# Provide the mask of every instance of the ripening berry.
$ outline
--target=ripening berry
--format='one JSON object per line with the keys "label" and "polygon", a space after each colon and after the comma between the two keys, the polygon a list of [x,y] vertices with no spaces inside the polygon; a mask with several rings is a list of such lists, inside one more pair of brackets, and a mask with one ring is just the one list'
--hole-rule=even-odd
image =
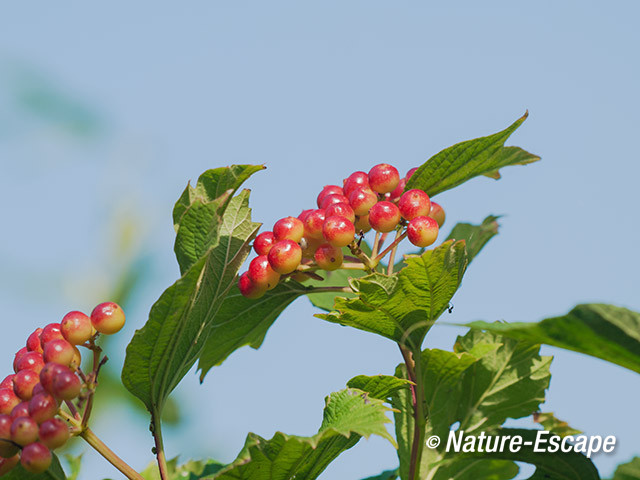
{"label": "ripening berry", "polygon": [[350,243],[354,241],[355,231],[355,226],[349,219],[341,216],[333,216],[326,219],[323,226],[323,237],[328,243],[336,247],[341,247],[349,245]]}
{"label": "ripening berry", "polygon": [[254,250],[260,255],[266,255],[276,241],[274,233],[270,231],[266,231],[259,234],[255,239],[253,245]]}
{"label": "ripening berry", "polygon": [[69,365],[69,366],[72,370],[76,370],[81,364],[82,359],[81,354],[78,348],[74,345],[72,346],[73,352],[73,357]]}
{"label": "ripening berry", "polygon": [[27,369],[32,370],[39,374],[44,365],[43,355],[36,352],[27,352],[19,358],[16,364],[17,369],[16,372]]}
{"label": "ripening berry", "polygon": [[65,366],[69,366],[74,358],[75,353],[73,345],[63,339],[57,339],[49,342],[45,345],[43,356],[45,363],[54,362]]}
{"label": "ripening berry", "polygon": [[61,330],[61,324],[57,323],[52,323],[45,326],[42,331],[40,335],[40,339],[42,348],[44,349],[45,344],[52,340],[57,339],[64,339]]}
{"label": "ripening berry", "polygon": [[15,376],[15,374],[11,374],[4,378],[1,383],[0,381],[0,388],[13,388],[13,379]]}
{"label": "ripening berry", "polygon": [[0,415],[10,415],[12,411],[17,405],[21,403],[19,397],[16,396],[12,388],[2,388],[0,391]]}
{"label": "ripening berry", "polygon": [[67,426],[63,421],[57,418],[52,418],[41,424],[39,428],[39,436],[40,442],[50,449],[54,450],[64,445],[69,440],[70,436],[69,428]]}
{"label": "ripening berry", "polygon": [[391,165],[383,163],[372,167],[368,174],[369,185],[372,190],[378,193],[388,193],[393,191],[397,186],[400,179],[399,174],[397,169]]}
{"label": "ripening berry", "polygon": [[43,368],[40,374],[40,383],[45,391],[49,393],[53,393],[53,380],[55,376],[59,373],[63,371],[68,370],[68,368],[62,365],[55,363],[47,363]]}
{"label": "ripening berry", "polygon": [[431,203],[429,197],[424,191],[417,189],[411,189],[404,193],[401,197],[398,203],[398,207],[403,218],[410,220],[419,216],[426,216],[430,213]]}
{"label": "ripening berry", "polygon": [[265,294],[266,290],[266,285],[258,285],[253,282],[248,275],[248,271],[239,276],[238,287],[240,291],[243,296],[252,299],[256,299],[261,297]]}
{"label": "ripening berry", "polygon": [[412,167],[407,173],[405,177],[407,181],[408,181],[415,172],[416,171],[417,171],[419,167]]}
{"label": "ripening berry", "polygon": [[22,356],[29,352],[27,348],[28,347],[23,347],[16,353],[14,357],[13,366],[14,372],[18,372],[18,363]]}
{"label": "ripening berry", "polygon": [[16,395],[23,400],[27,400],[31,399],[35,385],[39,383],[39,374],[31,370],[25,369],[27,370],[22,370],[15,374],[13,381],[13,390]]}
{"label": "ripening berry", "polygon": [[436,241],[438,234],[438,224],[433,218],[425,216],[421,216],[415,218],[410,221],[407,227],[407,233],[409,241],[414,245],[421,247],[426,247],[432,244]]}
{"label": "ripening berry", "polygon": [[323,200],[325,196],[329,195],[334,194],[344,195],[344,191],[341,187],[334,185],[327,185],[321,191],[317,198],[317,202],[318,208],[322,208],[321,205]]}
{"label": "ripening berry", "polygon": [[0,415],[0,458],[9,458],[13,456],[19,452],[19,447],[11,441],[11,427],[13,420],[10,416],[6,415]]}
{"label": "ripening berry", "polygon": [[367,215],[371,207],[377,203],[378,199],[376,194],[372,190],[361,188],[357,188],[351,192],[349,199],[349,203],[356,215]]}
{"label": "ripening berry", "polygon": [[11,440],[18,445],[23,446],[30,444],[38,440],[38,424],[30,417],[23,416],[14,419],[10,429],[11,435]]}
{"label": "ripening berry", "polygon": [[116,333],[122,329],[125,323],[125,315],[121,307],[117,304],[113,302],[105,302],[96,306],[91,313],[91,321],[94,328],[99,332],[107,335]]}
{"label": "ripening berry", "polygon": [[46,391],[42,385],[41,383],[37,383],[34,387],[33,392],[33,396],[37,395],[38,394],[46,392]]}
{"label": "ripening berry", "polygon": [[295,242],[299,242],[304,234],[304,225],[300,219],[291,216],[278,220],[273,227],[273,232],[276,242],[282,240],[291,240]]}
{"label": "ripening berry", "polygon": [[432,201],[430,211],[428,216],[435,219],[439,227],[442,227],[445,221],[445,212],[443,208],[437,203]]}
{"label": "ripening berry", "polygon": [[90,318],[84,313],[77,311],[73,311],[66,314],[61,321],[61,332],[65,340],[74,345],[81,345],[89,340],[92,336],[92,326]]}
{"label": "ripening berry", "polygon": [[322,209],[317,209],[308,214],[304,222],[304,236],[308,239],[322,240],[322,227],[324,223],[325,219],[325,211]]}
{"label": "ripening berry", "polygon": [[53,397],[63,400],[74,400],[80,393],[82,384],[77,375],[67,368],[65,370],[57,373],[53,378],[52,391]]}
{"label": "ripening berry", "polygon": [[366,233],[371,230],[371,226],[369,220],[369,215],[360,215],[362,216],[357,216],[354,225],[357,233]]}
{"label": "ripening berry", "polygon": [[14,419],[21,417],[27,417],[29,416],[28,407],[28,402],[23,401],[14,407],[14,408],[11,412],[10,416],[13,420]]}
{"label": "ripening berry", "polygon": [[[320,245],[324,243],[324,239],[320,240],[321,239],[308,239],[305,237],[303,237],[300,242],[300,244],[302,251],[302,259],[313,259],[315,252]],[[307,275],[305,279],[309,278]]]}
{"label": "ripening berry", "polygon": [[349,219],[352,223],[355,222],[355,214],[351,206],[347,203],[336,203],[329,206],[325,211],[325,219],[334,216],[341,216]]}
{"label": "ripening berry", "polygon": [[302,259],[302,249],[297,243],[290,240],[283,240],[276,243],[270,251],[268,255],[269,262],[273,270],[280,274],[287,274],[292,272],[299,266]]}
{"label": "ripening berry", "polygon": [[280,279],[280,274],[276,272],[271,268],[267,255],[261,255],[256,257],[251,261],[247,272],[250,279],[256,284],[260,286],[265,285],[267,290],[270,290],[276,287]]}
{"label": "ripening berry", "polygon": [[303,224],[306,218],[314,209],[305,209],[299,214],[297,218],[303,222]]}
{"label": "ripening berry", "polygon": [[0,476],[4,475],[12,470],[20,461],[20,456],[17,454],[13,455],[13,456],[5,458],[0,458]]}
{"label": "ripening berry", "polygon": [[347,197],[343,195],[339,194],[332,194],[324,197],[321,204],[320,208],[326,210],[330,206],[337,203],[348,203],[349,201]]}
{"label": "ripening berry", "polygon": [[360,171],[356,171],[344,180],[343,190],[346,197],[349,197],[350,193],[356,189],[360,187],[369,188],[368,174],[364,172]]}
{"label": "ripening berry", "polygon": [[375,231],[385,233],[394,230],[400,221],[401,217],[398,207],[393,203],[386,201],[380,201],[371,208],[369,215],[369,221],[372,227]]}
{"label": "ripening berry", "polygon": [[34,395],[29,402],[28,409],[29,416],[35,420],[39,425],[45,421],[54,417],[58,410],[59,406],[57,400],[50,394],[46,392],[42,392]]}
{"label": "ripening berry", "polygon": [[402,195],[406,186],[406,179],[402,177],[399,182],[397,187],[389,194],[389,198],[387,198],[391,201],[395,201],[399,199]]}
{"label": "ripening berry", "polygon": [[329,271],[338,269],[343,264],[343,254],[340,247],[336,247],[328,243],[326,243],[319,246],[315,253],[314,257],[317,264],[320,268]]}
{"label": "ripening berry", "polygon": [[28,338],[26,343],[26,347],[28,351],[34,351],[39,353],[43,352],[42,346],[40,340],[40,336],[43,330],[42,328],[37,328],[34,332],[30,334]]}
{"label": "ripening berry", "polygon": [[30,473],[43,473],[48,469],[52,461],[52,455],[49,449],[41,443],[36,442],[26,446],[22,451],[20,461],[23,468]]}

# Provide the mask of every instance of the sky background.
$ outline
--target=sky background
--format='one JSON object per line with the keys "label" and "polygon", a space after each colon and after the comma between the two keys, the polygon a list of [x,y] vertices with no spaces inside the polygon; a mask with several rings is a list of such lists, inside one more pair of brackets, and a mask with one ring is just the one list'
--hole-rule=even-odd
{"label": "sky background", "polygon": [[[254,218],[269,227],[278,219],[312,206],[322,185],[337,183],[353,171],[388,161],[404,172],[450,144],[500,131],[529,109],[530,117],[508,142],[543,157],[534,165],[504,169],[501,181],[479,178],[437,197],[448,213],[443,238],[457,221],[479,222],[488,214],[503,214],[501,230],[470,267],[446,323],[479,320],[533,321],[564,313],[579,302],[608,302],[639,310],[637,180],[640,173],[636,143],[640,129],[639,3],[634,1],[592,2],[457,1],[440,4],[370,1],[340,2],[197,2],[178,6],[165,2],[109,2],[109,6],[78,2],[14,2],[0,6],[0,308],[3,313],[0,347],[8,374],[14,354],[35,328],[60,319],[70,309],[89,311],[108,294],[130,262],[142,278],[127,306],[128,325],[111,346],[111,364],[117,372],[134,329],[142,327],[152,303],[179,275],[173,252],[172,206],[188,182],[209,168],[236,163],[265,163],[268,169],[249,180]],[[392,373],[400,359],[395,345],[376,336],[320,321],[306,299],[300,299],[276,321],[260,350],[240,349],[200,385],[194,370],[174,393],[185,417],[180,427],[165,428],[167,455],[232,461],[250,430],[268,438],[276,431],[311,436],[320,424],[324,397],[358,374]],[[640,378],[628,370],[578,354],[543,347],[544,354],[554,355],[551,385],[544,408],[589,434],[618,436],[615,453],[593,457],[604,477],[640,451],[638,439]],[[145,417],[114,401],[93,430],[139,470],[153,459]],[[386,441],[375,438],[361,442],[328,468],[321,479],[359,479],[397,466],[395,451]],[[86,451],[82,480],[119,474],[80,443],[75,450]],[[450,349],[460,329],[441,324],[430,332],[425,346]]]}

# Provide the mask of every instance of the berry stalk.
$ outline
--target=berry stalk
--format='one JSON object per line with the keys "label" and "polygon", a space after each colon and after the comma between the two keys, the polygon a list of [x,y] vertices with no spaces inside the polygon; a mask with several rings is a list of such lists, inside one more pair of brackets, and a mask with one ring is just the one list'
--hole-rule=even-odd
{"label": "berry stalk", "polygon": [[150,428],[154,437],[155,445],[154,452],[156,455],[161,480],[169,480],[168,470],[164,448],[161,429],[161,421],[158,412],[151,412],[151,423]]}
{"label": "berry stalk", "polygon": [[144,480],[144,478],[118,456],[103,442],[99,439],[91,429],[87,428],[79,435],[88,443],[110,463],[120,471],[126,477],[131,480]]}

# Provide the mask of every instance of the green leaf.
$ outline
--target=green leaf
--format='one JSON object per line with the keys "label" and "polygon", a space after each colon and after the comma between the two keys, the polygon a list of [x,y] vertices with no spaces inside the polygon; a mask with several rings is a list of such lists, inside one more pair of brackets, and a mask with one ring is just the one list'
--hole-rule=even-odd
{"label": "green leaf", "polygon": [[393,469],[395,470],[391,470],[385,471],[378,475],[372,477],[368,477],[362,480],[396,480],[398,477],[398,469]]}
{"label": "green leaf", "polygon": [[349,299],[341,297],[335,299],[335,311],[328,314],[316,314],[319,318],[378,334],[417,349],[421,344],[426,334],[436,320],[447,308],[451,299],[460,285],[467,263],[464,242],[448,241],[434,249],[425,251],[421,256],[405,256],[407,266],[392,277],[376,273],[351,281],[352,288],[358,293],[358,297]]}
{"label": "green leaf", "polygon": [[417,188],[423,190],[432,196],[459,185],[476,176],[484,175],[496,179],[500,178],[499,169],[511,165],[523,165],[537,161],[541,158],[531,154],[518,147],[504,147],[506,139],[524,122],[529,113],[526,113],[505,130],[492,135],[462,142],[445,149],[433,156],[414,173],[407,183],[405,190]]}
{"label": "green leaf", "polygon": [[234,462],[213,477],[217,480],[288,480],[292,478],[299,480],[311,480],[317,478],[339,454],[355,445],[361,437],[367,438],[371,435],[378,435],[393,442],[384,425],[390,421],[385,414],[390,410],[380,400],[370,398],[366,393],[356,389],[347,389],[331,394],[325,401],[324,419],[318,433],[311,437],[288,436],[278,431],[270,441],[255,434],[249,434],[243,450]]}
{"label": "green leaf", "polygon": [[355,388],[367,392],[370,397],[385,401],[400,389],[407,389],[413,383],[406,379],[393,376],[382,375],[370,376],[360,375],[351,379],[346,385],[350,388]]}
{"label": "green leaf", "polygon": [[52,464],[46,472],[38,474],[27,472],[20,463],[10,471],[2,476],[2,480],[66,480],[66,476],[57,456],[52,453]]}
{"label": "green leaf", "polygon": [[480,225],[475,225],[467,223],[459,223],[455,225],[448,237],[447,240],[465,240],[467,256],[469,263],[479,253],[492,237],[497,236],[499,225],[497,222],[499,216],[487,216]]}
{"label": "green leaf", "polygon": [[622,464],[617,467],[613,477],[611,480],[640,480],[640,457],[634,457],[631,461],[625,464]]}
{"label": "green leaf", "polygon": [[[195,233],[198,229],[197,222],[206,216],[212,222],[202,226],[204,235],[192,235],[190,242],[176,243],[176,251],[182,267],[190,263],[192,258],[186,251],[202,253],[201,257],[184,272],[183,276],[164,292],[152,308],[147,322],[143,328],[137,331],[128,347],[121,380],[127,389],[142,401],[156,418],[161,411],[168,396],[192,367],[202,352],[210,335],[214,319],[230,289],[235,285],[236,274],[250,250],[250,242],[256,234],[260,225],[251,221],[251,212],[248,206],[249,194],[248,189],[225,203],[230,189],[221,197],[206,203],[199,197],[185,210],[180,219],[177,238],[183,230]],[[215,219],[223,211],[222,222]],[[213,187],[208,184],[208,188],[204,191],[212,191]],[[207,246],[200,242],[213,242]],[[207,215],[202,214],[208,209]]]}
{"label": "green leaf", "polygon": [[577,306],[566,315],[546,319],[536,323],[489,323],[479,321],[466,325],[473,328],[488,330],[509,337],[536,343],[542,343],[590,355],[613,363],[640,373],[640,313],[616,306],[603,304],[583,304]]}
{"label": "green leaf", "polygon": [[519,468],[514,462],[510,461],[481,458],[467,458],[464,456],[459,456],[449,464],[442,464],[432,480],[449,480],[453,478],[457,480],[509,480],[515,477],[519,472]]}
{"label": "green leaf", "polygon": [[[180,466],[178,463],[178,457],[167,461],[167,467],[169,480],[198,480],[210,477],[222,469],[225,465],[213,460],[190,460]],[[145,470],[140,473],[145,480],[161,480],[157,462],[151,462]]]}
{"label": "green leaf", "polygon": [[548,431],[563,437],[570,435],[576,435],[582,433],[581,431],[574,429],[566,422],[555,417],[553,413],[534,413],[534,421],[542,425],[546,431]]}
{"label": "green leaf", "polygon": [[82,464],[82,460],[83,454],[78,455],[66,454],[64,456],[71,471],[71,473],[67,476],[67,480],[76,480],[80,473]]}

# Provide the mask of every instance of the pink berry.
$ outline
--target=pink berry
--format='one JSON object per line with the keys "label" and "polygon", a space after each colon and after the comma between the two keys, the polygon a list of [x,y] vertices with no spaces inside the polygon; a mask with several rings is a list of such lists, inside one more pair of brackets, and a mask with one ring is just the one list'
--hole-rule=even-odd
{"label": "pink berry", "polygon": [[274,233],[270,231],[266,231],[259,234],[255,239],[253,245],[254,250],[260,255],[266,255],[276,241]]}
{"label": "pink berry", "polygon": [[94,328],[99,332],[107,335],[116,333],[122,329],[125,323],[125,315],[121,307],[117,304],[113,302],[105,302],[96,306],[91,313],[91,322]]}
{"label": "pink berry", "polygon": [[411,243],[419,247],[425,247],[431,245],[436,241],[438,234],[438,226],[437,221],[430,217],[424,216],[419,216],[410,221],[407,227],[408,238]]}
{"label": "pink berry", "polygon": [[391,165],[383,163],[372,167],[368,174],[369,185],[372,190],[378,193],[385,193],[392,192],[397,186],[400,179],[399,174],[397,169]]}
{"label": "pink berry", "polygon": [[10,374],[1,382],[0,383],[0,388],[13,388],[13,379],[15,376],[15,374]]}
{"label": "pink berry", "polygon": [[52,323],[45,326],[42,331],[40,335],[40,339],[42,348],[44,349],[45,344],[52,340],[57,339],[64,339],[61,330],[61,324],[57,323]]}
{"label": "pink berry", "polygon": [[38,425],[31,417],[23,417],[14,418],[11,428],[11,440],[18,445],[23,446],[30,444],[38,440]]}
{"label": "pink berry", "polygon": [[49,342],[45,345],[43,357],[46,363],[52,362],[60,364],[65,366],[69,366],[74,358],[75,355],[74,348],[70,343],[63,339],[57,339]]}
{"label": "pink berry", "polygon": [[363,215],[356,217],[356,219],[354,225],[357,233],[366,233],[372,229],[371,225],[369,221],[369,215]]}
{"label": "pink berry", "polygon": [[437,203],[432,201],[430,211],[428,216],[435,219],[439,227],[442,227],[445,221],[445,212],[443,208]]}
{"label": "pink berry", "polygon": [[68,369],[57,373],[53,378],[52,392],[54,397],[63,400],[67,400],[67,401],[75,399],[80,393],[82,385],[80,380],[75,373]]}
{"label": "pink berry", "polygon": [[271,268],[267,255],[261,255],[254,258],[250,263],[248,271],[248,277],[256,284],[261,285],[266,285],[266,289],[270,290],[276,287],[280,279],[280,274],[276,272]]}
{"label": "pink berry", "polygon": [[341,216],[349,219],[353,223],[355,220],[355,214],[351,206],[347,203],[336,203],[331,205],[326,209],[325,214],[325,219],[334,216]]}
{"label": "pink berry", "polygon": [[323,200],[325,196],[329,195],[334,194],[344,195],[344,191],[341,187],[334,185],[327,185],[321,191],[317,198],[317,202],[318,208],[322,208],[321,205]]}
{"label": "pink berry", "polygon": [[402,195],[404,191],[406,184],[406,178],[401,178],[398,185],[389,195],[389,200],[391,201],[395,201],[399,199]]}
{"label": "pink berry", "polygon": [[31,399],[35,385],[39,382],[39,374],[31,370],[20,370],[15,376],[13,380],[13,387],[15,395],[23,400],[27,400]]}
{"label": "pink berry", "polygon": [[12,388],[2,388],[0,391],[0,415],[9,415],[16,406],[21,403],[20,399],[15,394]]}
{"label": "pink berry", "polygon": [[10,416],[13,420],[14,419],[21,417],[29,417],[28,406],[28,402],[23,401],[14,407],[14,408],[11,412]]}
{"label": "pink berry", "polygon": [[11,440],[11,426],[14,420],[8,415],[0,415],[0,457],[4,458],[8,458],[14,455],[19,452],[18,446],[14,444]]}
{"label": "pink berry", "polygon": [[268,259],[271,266],[274,271],[280,274],[287,274],[293,272],[300,264],[302,257],[302,249],[297,243],[291,240],[283,240],[276,243],[270,251],[268,255]]}
{"label": "pink berry", "polygon": [[10,472],[20,461],[20,457],[17,453],[12,456],[6,456],[6,458],[0,458],[0,477]]}
{"label": "pink berry", "polygon": [[369,221],[373,229],[379,232],[385,233],[394,230],[398,224],[401,218],[400,211],[396,205],[387,201],[381,201],[372,207],[369,213]]}
{"label": "pink berry", "polygon": [[241,293],[244,297],[252,299],[256,299],[261,297],[265,294],[266,290],[266,285],[259,285],[254,282],[249,278],[248,271],[239,276],[238,287]]}
{"label": "pink berry", "polygon": [[288,239],[298,243],[304,234],[304,225],[300,219],[293,217],[285,217],[285,218],[278,220],[273,227],[273,231],[276,241],[284,240]]}
{"label": "pink berry", "polygon": [[349,201],[347,197],[343,195],[339,194],[332,194],[324,197],[321,204],[321,209],[325,210],[330,206],[337,203],[348,203]]}
{"label": "pink berry", "polygon": [[27,340],[26,347],[28,351],[34,351],[39,353],[43,352],[42,346],[40,340],[40,336],[43,330],[42,328],[37,328],[34,332],[30,334]]}
{"label": "pink berry", "polygon": [[89,316],[79,311],[73,311],[66,314],[61,321],[61,332],[65,340],[74,345],[81,345],[88,341],[92,336],[93,329]]}
{"label": "pink berry", "polygon": [[69,428],[67,426],[63,421],[57,418],[54,418],[47,420],[40,425],[39,434],[40,442],[50,449],[54,450],[64,445],[69,440],[70,436]]}
{"label": "pink berry", "polygon": [[22,357],[23,356],[27,353],[29,352],[27,348],[28,347],[23,347],[16,353],[14,357],[13,366],[14,372],[18,372],[18,363]]}
{"label": "pink berry", "polygon": [[44,365],[43,357],[42,354],[35,352],[28,352],[22,355],[16,364],[17,369],[16,373],[22,370],[27,370],[25,369],[36,371],[34,372],[39,373]]}
{"label": "pink berry", "polygon": [[51,362],[46,364],[43,368],[40,373],[40,382],[44,390],[49,393],[53,393],[53,380],[56,375],[61,372],[69,369],[62,365],[55,363]]}
{"label": "pink berry", "polygon": [[419,216],[426,216],[430,213],[431,203],[429,197],[424,191],[417,189],[411,189],[402,195],[398,203],[398,207],[403,218],[410,220]]}
{"label": "pink berry", "polygon": [[337,247],[341,247],[349,245],[350,243],[354,241],[355,231],[354,224],[347,218],[340,216],[333,216],[326,219],[323,226],[323,235],[325,240],[330,244]]}
{"label": "pink berry", "polygon": [[357,188],[351,192],[349,199],[349,203],[356,215],[367,215],[372,207],[377,203],[378,199],[377,195],[372,190],[361,188]]}
{"label": "pink berry", "polygon": [[55,398],[50,394],[46,392],[40,393],[33,396],[29,402],[28,409],[29,416],[35,420],[39,425],[45,421],[54,417],[58,411],[59,405]]}
{"label": "pink berry", "polygon": [[22,467],[27,471],[31,473],[43,473],[48,469],[52,461],[52,455],[49,449],[41,443],[33,443],[23,448],[20,460]]}
{"label": "pink berry", "polygon": [[336,247],[328,243],[326,243],[319,246],[315,253],[314,257],[317,264],[320,268],[329,271],[338,269],[343,264],[343,254],[340,247]]}
{"label": "pink berry", "polygon": [[364,172],[360,171],[356,171],[344,180],[343,190],[345,196],[349,197],[350,193],[354,190],[360,187],[369,188],[368,174]]}
{"label": "pink berry", "polygon": [[318,209],[313,211],[309,213],[304,222],[304,235],[307,239],[311,239],[322,240],[322,227],[324,223],[325,219],[325,211],[322,209]]}

